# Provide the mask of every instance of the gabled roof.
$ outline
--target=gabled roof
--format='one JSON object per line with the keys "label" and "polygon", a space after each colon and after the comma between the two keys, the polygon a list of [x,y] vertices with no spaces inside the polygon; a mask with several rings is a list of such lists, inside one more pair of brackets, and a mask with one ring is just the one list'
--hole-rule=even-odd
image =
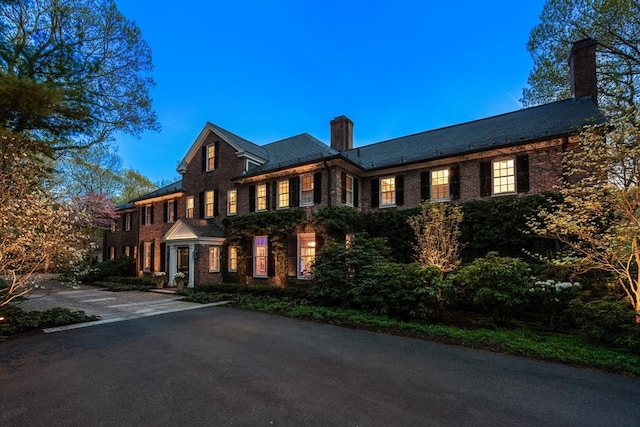
{"label": "gabled roof", "polygon": [[246,155],[261,164],[267,161],[267,154],[264,148],[253,143],[220,127],[209,122],[207,122],[205,126],[198,136],[177,168],[178,173],[185,173],[187,164],[191,161],[210,132],[214,133],[231,146],[238,152]]}
{"label": "gabled roof", "polygon": [[371,170],[409,163],[483,151],[496,148],[512,146],[561,136],[577,132],[580,127],[590,123],[604,123],[605,119],[600,113],[594,103],[587,97],[579,100],[569,99],[461,124],[410,135],[352,149],[341,153],[342,156],[366,170]]}
{"label": "gabled roof", "polygon": [[180,192],[184,192],[184,189],[182,187],[182,179],[175,182],[140,196],[135,199],[130,201],[129,203],[134,203],[134,202],[153,198],[174,193]]}
{"label": "gabled roof", "polygon": [[163,237],[163,241],[188,240],[196,240],[216,238],[225,238],[226,234],[214,221],[206,219],[180,218],[176,222],[167,232]]}

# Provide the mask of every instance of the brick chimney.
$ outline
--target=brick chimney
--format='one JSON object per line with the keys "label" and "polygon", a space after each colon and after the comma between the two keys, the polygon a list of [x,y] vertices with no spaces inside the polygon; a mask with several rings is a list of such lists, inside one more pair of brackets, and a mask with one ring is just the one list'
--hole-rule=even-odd
{"label": "brick chimney", "polygon": [[591,38],[587,38],[573,43],[569,61],[571,84],[571,94],[574,99],[579,99],[583,97],[590,97],[596,105],[598,104],[597,97],[596,56],[596,50],[597,42]]}
{"label": "brick chimney", "polygon": [[348,150],[353,148],[353,127],[354,123],[348,118],[343,115],[338,117],[337,117],[330,121],[331,137],[331,148],[340,151]]}

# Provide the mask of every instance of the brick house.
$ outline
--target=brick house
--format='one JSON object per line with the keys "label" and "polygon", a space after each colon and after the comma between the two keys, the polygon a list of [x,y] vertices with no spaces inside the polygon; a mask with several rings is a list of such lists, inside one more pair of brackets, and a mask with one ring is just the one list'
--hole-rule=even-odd
{"label": "brick house", "polygon": [[[511,197],[554,190],[562,177],[561,153],[577,143],[579,127],[604,120],[597,107],[595,40],[585,39],[574,44],[569,62],[573,98],[470,122],[353,148],[353,122],[343,115],[330,121],[331,138],[330,146],[306,133],[259,146],[211,123],[206,124],[177,168],[182,177],[180,181],[147,194],[119,208],[115,229],[105,236],[105,258],[126,254],[137,259],[138,275],[164,270],[170,278],[178,271],[186,272],[189,286],[222,280],[225,274],[237,272],[243,262],[244,282],[281,284],[276,277],[270,235],[256,235],[240,249],[227,243],[222,218],[276,210],[301,209],[309,213],[328,206],[345,206],[366,212],[377,209],[416,207],[424,200],[461,202],[480,198]],[[305,279],[322,240],[313,229],[306,229],[287,241],[287,276]]]}

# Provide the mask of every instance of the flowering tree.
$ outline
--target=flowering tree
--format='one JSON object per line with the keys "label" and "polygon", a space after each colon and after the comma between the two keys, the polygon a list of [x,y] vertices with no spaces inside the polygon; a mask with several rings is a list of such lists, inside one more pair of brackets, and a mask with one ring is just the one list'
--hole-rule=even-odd
{"label": "flowering tree", "polygon": [[82,259],[86,253],[89,243],[86,225],[91,221],[84,212],[78,210],[70,203],[58,201],[48,189],[42,177],[46,175],[45,165],[30,154],[33,142],[25,138],[11,134],[0,128],[0,209],[0,277],[4,277],[7,286],[0,287],[0,307],[21,296],[30,292],[35,285],[31,279],[34,273],[67,270]]}
{"label": "flowering tree", "polygon": [[540,234],[556,238],[565,243],[572,252],[573,257],[569,258],[571,264],[580,270],[599,269],[613,274],[636,313],[636,323],[640,324],[640,188],[640,116],[636,112],[614,120],[608,124],[589,126],[582,132],[580,146],[566,154],[564,160],[565,165],[566,183],[561,190],[563,200],[551,209],[543,209],[532,223],[534,230]]}

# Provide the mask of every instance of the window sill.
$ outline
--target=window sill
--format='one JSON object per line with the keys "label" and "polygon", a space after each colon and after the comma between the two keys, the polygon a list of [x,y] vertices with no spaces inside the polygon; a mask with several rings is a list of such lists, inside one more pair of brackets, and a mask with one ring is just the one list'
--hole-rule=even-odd
{"label": "window sill", "polygon": [[218,269],[216,270],[210,270],[207,272],[212,273],[218,273],[221,271]]}
{"label": "window sill", "polygon": [[380,209],[391,208],[397,207],[397,205],[396,204],[393,204],[389,205],[380,205],[379,207]]}
{"label": "window sill", "polygon": [[492,194],[491,198],[492,197],[496,197],[511,196],[515,196],[519,194],[516,192],[506,192],[504,193],[500,193]]}

